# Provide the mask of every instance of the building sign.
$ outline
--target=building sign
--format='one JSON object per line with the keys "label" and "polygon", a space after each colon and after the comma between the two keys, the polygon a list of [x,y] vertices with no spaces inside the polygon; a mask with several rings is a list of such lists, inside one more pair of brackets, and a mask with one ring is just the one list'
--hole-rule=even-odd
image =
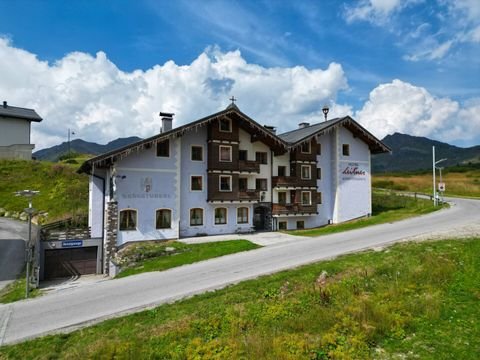
{"label": "building sign", "polygon": [[62,241],[62,248],[77,247],[82,247],[83,245],[83,241],[81,240],[65,240],[67,241]]}
{"label": "building sign", "polygon": [[367,179],[367,171],[365,168],[369,165],[356,163],[351,162],[353,163],[347,163],[343,168],[340,175],[342,180],[351,180],[366,181]]}

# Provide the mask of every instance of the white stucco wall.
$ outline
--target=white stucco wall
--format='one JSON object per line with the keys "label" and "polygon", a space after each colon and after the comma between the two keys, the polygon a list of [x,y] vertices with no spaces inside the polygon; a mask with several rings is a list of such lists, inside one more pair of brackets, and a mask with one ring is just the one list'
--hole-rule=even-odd
{"label": "white stucco wall", "polygon": [[[344,128],[338,128],[338,142],[337,146],[338,154],[338,163],[336,168],[338,185],[335,208],[336,207],[334,222],[342,222],[361,217],[371,214],[371,182],[370,159],[370,151],[367,144],[358,138],[353,136],[351,132]],[[342,144],[350,144],[350,156],[342,156]]]}
{"label": "white stucco wall", "polygon": [[[91,238],[102,237],[102,234],[104,222],[104,201],[103,194],[104,182],[99,177],[90,176],[89,183],[89,204],[88,223],[91,230]],[[96,170],[96,175],[105,178],[105,172]]]}
{"label": "white stucco wall", "polygon": [[0,146],[6,146],[18,144],[30,144],[30,121],[26,120],[5,118],[1,117],[0,120],[0,125],[1,129],[0,134]]}
{"label": "white stucco wall", "polygon": [[[116,179],[116,193],[115,197],[118,202],[118,210],[132,209],[137,210],[137,229],[128,231],[118,231],[117,240],[117,245],[122,245],[130,241],[174,239],[178,238],[180,217],[179,208],[179,171],[181,156],[181,138],[170,141],[170,158],[156,157],[156,147],[141,152],[132,154],[114,164]],[[155,229],[156,209],[172,209],[171,229]]]}

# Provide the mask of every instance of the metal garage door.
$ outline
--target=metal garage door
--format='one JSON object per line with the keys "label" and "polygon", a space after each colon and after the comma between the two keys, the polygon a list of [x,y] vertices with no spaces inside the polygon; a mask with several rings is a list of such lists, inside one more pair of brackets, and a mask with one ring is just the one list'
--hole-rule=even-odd
{"label": "metal garage door", "polygon": [[45,250],[45,257],[44,278],[49,279],[82,275],[96,273],[97,257],[97,246],[87,247],[71,249],[63,249]]}

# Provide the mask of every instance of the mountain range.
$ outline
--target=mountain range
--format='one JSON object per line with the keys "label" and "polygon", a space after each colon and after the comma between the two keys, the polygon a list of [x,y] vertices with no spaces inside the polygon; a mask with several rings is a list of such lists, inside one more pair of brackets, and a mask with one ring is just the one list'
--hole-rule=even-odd
{"label": "mountain range", "polygon": [[[436,160],[447,158],[440,166],[451,166],[462,165],[472,163],[480,163],[480,146],[476,146],[467,148],[463,148],[422,137],[418,137],[399,133],[395,133],[385,137],[382,141],[392,149],[392,154],[381,154],[372,156],[372,172],[377,173],[411,171],[431,169],[432,165],[432,146],[436,147]],[[120,138],[103,145],[78,139],[71,141],[70,146],[71,151],[84,154],[97,155],[125,146],[142,139],[138,137],[129,137],[127,138]],[[37,151],[33,155],[37,160],[58,161],[59,157],[68,152],[68,143],[65,142],[59,145]]]}

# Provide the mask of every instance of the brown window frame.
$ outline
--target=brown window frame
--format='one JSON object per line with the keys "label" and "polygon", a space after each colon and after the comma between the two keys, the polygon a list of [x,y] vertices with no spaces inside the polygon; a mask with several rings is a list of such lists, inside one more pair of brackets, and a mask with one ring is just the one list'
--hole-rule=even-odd
{"label": "brown window frame", "polygon": [[[311,180],[312,176],[311,171],[311,165],[301,165],[301,179],[304,180]],[[309,169],[308,172],[308,177],[304,177],[304,173],[303,170],[308,168]]]}
{"label": "brown window frame", "polygon": [[[311,142],[309,141],[307,142],[305,142],[301,144],[300,150],[302,154],[311,154]],[[308,147],[308,151],[304,151],[304,146],[307,145]]]}
{"label": "brown window frame", "polygon": [[[166,139],[166,140],[159,142],[156,145],[156,157],[162,157],[169,158],[170,156],[170,139]],[[166,144],[166,148],[164,148],[163,149],[164,150],[166,149],[166,152],[161,150],[163,145]]]}
{"label": "brown window frame", "polygon": [[[219,120],[219,130],[220,132],[231,133],[232,131],[232,121],[231,119],[223,118]],[[228,130],[226,130],[222,129],[222,122],[224,125],[227,121],[228,125]]]}
{"label": "brown window frame", "polygon": [[[199,162],[203,162],[204,161],[203,150],[203,146],[199,145],[191,145],[191,161]],[[200,159],[194,159],[194,148],[199,149],[200,149]]]}
{"label": "brown window frame", "polygon": [[[121,209],[119,213],[119,230],[122,231],[135,231],[137,230],[138,218],[138,211],[135,209]],[[131,213],[134,215],[133,219],[129,216],[127,215]],[[129,222],[131,222],[134,224],[129,224]]]}
{"label": "brown window frame", "polygon": [[[219,175],[219,191],[222,192],[231,192],[233,191],[232,180],[232,176],[230,175]],[[229,190],[223,190],[222,187],[222,178],[228,178],[229,180]]]}
{"label": "brown window frame", "polygon": [[[219,145],[219,162],[232,162],[232,155],[233,149],[232,151],[232,146],[226,145]],[[229,160],[222,160],[222,148],[229,149]]]}
{"label": "brown window frame", "polygon": [[268,164],[268,153],[266,152],[262,152],[259,151],[255,152],[255,161],[261,164]]}
{"label": "brown window frame", "polygon": [[[171,226],[172,220],[172,209],[162,208],[161,209],[157,209],[155,215],[155,228],[158,229],[170,229],[173,227]],[[167,212],[169,214],[168,217],[168,226],[164,224],[160,224],[160,227],[159,224],[159,213],[164,211]],[[164,220],[160,217],[161,220],[163,221]]]}
{"label": "brown window frame", "polygon": [[[200,192],[203,191],[203,176],[201,175],[191,175],[190,180],[190,191],[196,192]],[[193,178],[200,178],[200,189],[193,189]]]}

